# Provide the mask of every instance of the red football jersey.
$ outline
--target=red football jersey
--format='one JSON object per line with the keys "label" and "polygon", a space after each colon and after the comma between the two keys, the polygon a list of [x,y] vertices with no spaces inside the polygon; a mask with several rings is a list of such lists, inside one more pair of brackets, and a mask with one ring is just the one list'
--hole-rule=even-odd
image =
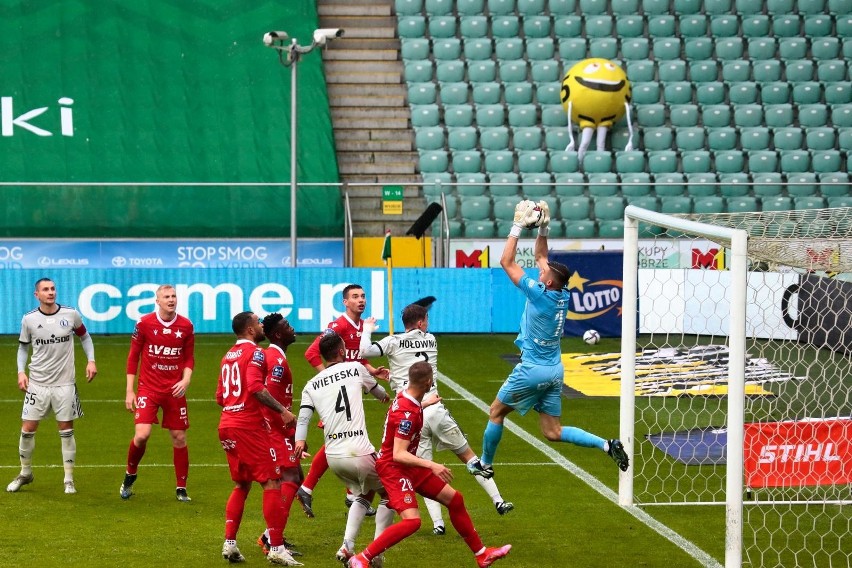
{"label": "red football jersey", "polygon": [[[264,352],[267,370],[265,380],[266,387],[272,396],[288,410],[292,410],[293,394],[293,384],[291,371],[284,351],[276,345],[271,345]],[[284,429],[284,425],[280,413],[262,404],[263,411],[272,428]]]}
{"label": "red football jersey", "polygon": [[159,392],[168,392],[182,377],[184,368],[194,369],[194,328],[192,322],[187,318],[178,314],[173,320],[167,322],[162,320],[156,311],[142,316],[137,323],[131,338],[131,346],[128,356],[126,370],[127,374],[136,374],[138,369],[138,385]]}
{"label": "red football jersey", "polygon": [[266,423],[261,409],[263,405],[252,395],[264,389],[264,380],[266,369],[264,350],[251,341],[241,338],[226,354],[222,360],[216,396],[217,403],[223,407],[219,427],[229,427],[253,429],[264,428]]}
{"label": "red football jersey", "polygon": [[409,441],[408,452],[416,455],[423,423],[423,413],[421,403],[411,397],[403,390],[396,397],[391,405],[386,418],[381,446],[378,459],[384,461],[393,461],[394,438],[401,438]]}
{"label": "red football jersey", "polygon": [[363,320],[359,320],[356,324],[344,314],[329,324],[328,328],[315,339],[305,352],[305,357],[312,366],[315,367],[323,362],[319,350],[319,340],[327,333],[334,332],[341,336],[344,341],[346,353],[346,361],[357,361],[363,364],[367,364],[367,360],[360,356],[360,340],[363,327]]}

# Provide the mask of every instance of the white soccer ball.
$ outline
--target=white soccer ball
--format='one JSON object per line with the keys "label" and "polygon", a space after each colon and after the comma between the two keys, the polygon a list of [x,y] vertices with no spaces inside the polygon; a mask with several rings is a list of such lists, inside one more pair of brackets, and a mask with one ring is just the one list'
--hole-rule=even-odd
{"label": "white soccer ball", "polygon": [[587,330],[583,335],[583,340],[586,344],[593,345],[597,344],[600,340],[600,334],[595,330]]}

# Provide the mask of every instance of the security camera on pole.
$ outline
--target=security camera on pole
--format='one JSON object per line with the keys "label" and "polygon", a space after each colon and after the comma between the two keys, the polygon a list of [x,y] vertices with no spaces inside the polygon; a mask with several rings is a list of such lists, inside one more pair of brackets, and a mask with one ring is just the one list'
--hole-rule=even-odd
{"label": "security camera on pole", "polygon": [[263,44],[278,51],[280,64],[291,68],[291,163],[290,168],[291,204],[291,261],[290,266],[295,268],[297,264],[297,219],[296,212],[297,202],[296,198],[297,180],[297,73],[296,66],[302,55],[309,53],[317,47],[323,47],[329,41],[343,36],[345,30],[338,28],[321,28],[313,31],[313,40],[310,46],[300,46],[294,37],[288,44],[289,36],[286,31],[271,31],[263,35]]}

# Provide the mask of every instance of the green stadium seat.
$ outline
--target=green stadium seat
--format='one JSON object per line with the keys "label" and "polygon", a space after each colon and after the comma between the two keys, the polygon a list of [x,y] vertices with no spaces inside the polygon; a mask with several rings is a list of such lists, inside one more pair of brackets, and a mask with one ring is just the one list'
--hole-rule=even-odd
{"label": "green stadium seat", "polygon": [[552,23],[549,16],[533,15],[525,16],[522,21],[522,27],[524,31],[524,35],[528,40],[531,38],[550,38],[551,36]]}
{"label": "green stadium seat", "polygon": [[715,173],[699,172],[694,173],[690,173],[686,175],[686,189],[688,194],[692,197],[700,197],[716,195],[718,190],[716,185],[717,179]]}
{"label": "green stadium seat", "polygon": [[838,146],[841,151],[846,151],[848,156],[852,151],[852,128],[840,128],[837,132],[837,136]]}
{"label": "green stadium seat", "polygon": [[505,107],[501,104],[495,104],[493,105],[477,105],[476,108],[475,115],[476,125],[479,127],[495,127],[505,125]]}
{"label": "green stadium seat", "polygon": [[572,221],[580,221],[589,219],[591,210],[591,202],[589,198],[584,196],[567,196],[561,197],[560,202],[559,215],[562,219]]}
{"label": "green stadium seat", "polygon": [[[521,191],[527,199],[536,201],[543,199],[549,202],[556,200],[550,196],[553,188],[551,173],[545,172],[539,172],[535,173],[521,173]],[[551,209],[555,210],[555,206]]]}
{"label": "green stadium seat", "polygon": [[496,78],[496,62],[489,60],[484,61],[471,61],[468,65],[468,78],[471,83],[494,81]]}
{"label": "green stadium seat", "polygon": [[702,127],[683,127],[676,130],[676,149],[689,151],[702,150],[705,148],[705,129]]}
{"label": "green stadium seat", "polygon": [[767,105],[786,104],[790,102],[791,94],[791,87],[790,83],[784,82],[766,82],[761,87],[761,100],[762,104]]}
{"label": "green stadium seat", "polygon": [[[644,34],[645,24],[644,19],[635,12],[618,14],[615,21],[616,35],[624,40],[635,38],[642,38]],[[613,11],[616,14],[618,13],[614,6]]]}
{"label": "green stadium seat", "polygon": [[423,16],[416,15],[414,16],[399,16],[397,24],[398,33],[400,38],[423,38],[426,33],[426,22]]}
{"label": "green stadium seat", "polygon": [[759,96],[757,84],[753,82],[741,82],[743,83],[731,84],[728,91],[730,103],[736,105],[744,105],[757,104]]}
{"label": "green stadium seat", "polygon": [[437,105],[431,104],[427,105],[416,105],[411,107],[411,122],[414,127],[430,127],[438,126],[440,118],[440,114]]}
{"label": "green stadium seat", "polygon": [[740,145],[743,150],[767,150],[770,146],[771,133],[768,128],[760,126],[761,127],[749,127],[740,129]]}
{"label": "green stadium seat", "polygon": [[744,37],[750,38],[771,36],[771,27],[769,17],[765,15],[757,13],[748,15],[743,14],[742,19],[742,32]]}
{"label": "green stadium seat", "polygon": [[692,213],[692,200],[690,197],[682,196],[671,196],[660,199],[660,212],[672,215],[682,215]]}
{"label": "green stadium seat", "polygon": [[513,129],[513,146],[515,150],[540,150],[542,145],[542,130],[538,127],[521,127]]}
{"label": "green stadium seat", "polygon": [[802,129],[796,126],[786,126],[772,129],[773,142],[776,150],[801,150],[805,139]]}
{"label": "green stadium seat", "polygon": [[543,61],[552,60],[555,52],[553,39],[549,37],[545,38],[539,38],[527,39],[526,46],[526,55],[529,60]]}
{"label": "green stadium seat", "polygon": [[502,91],[501,84],[496,82],[483,82],[473,84],[473,94],[472,96],[474,104],[481,105],[499,104],[502,99]]}
{"label": "green stadium seat", "polygon": [[423,5],[423,0],[395,0],[394,2],[395,14],[399,16],[406,16],[419,15],[422,13]]}
{"label": "green stadium seat", "polygon": [[639,13],[639,8],[640,0],[611,0],[611,9],[613,14],[626,16]]}
{"label": "green stadium seat", "polygon": [[554,61],[535,61],[530,63],[530,73],[531,79],[536,83],[557,82],[562,80],[558,63]]}
{"label": "green stadium seat", "polygon": [[585,239],[595,237],[596,231],[595,225],[593,221],[587,219],[582,221],[565,222],[564,227],[564,237],[572,239]]}
{"label": "green stadium seat", "polygon": [[783,68],[781,62],[777,60],[762,60],[753,62],[753,72],[754,80],[759,83],[764,83],[778,81],[782,80]]}
{"label": "green stadium seat", "polygon": [[702,150],[695,150],[682,152],[681,157],[682,170],[686,175],[697,173],[710,172],[712,163],[710,152]]}
{"label": "green stadium seat", "polygon": [[517,197],[507,196],[493,197],[493,212],[494,218],[498,220],[505,219],[513,219],[515,208],[518,202]]}
{"label": "green stadium seat", "polygon": [[782,196],[778,196],[774,197],[770,197],[762,199],[762,211],[787,211],[792,209],[792,202],[791,198]]}
{"label": "green stadium seat", "polygon": [[818,60],[831,60],[836,59],[841,55],[840,48],[840,40],[835,37],[822,37],[818,38],[813,38],[811,44],[811,51],[812,57]]}
{"label": "green stadium seat", "polygon": [[[681,36],[685,38],[696,38],[707,37],[708,24],[706,16],[699,14],[695,14],[679,18],[679,31]],[[709,54],[700,58],[706,58],[710,56]]]}
{"label": "green stadium seat", "polygon": [[668,14],[670,11],[670,0],[642,0],[642,9],[646,15],[653,15]]}
{"label": "green stadium seat", "polygon": [[781,38],[798,37],[801,33],[801,19],[799,15],[787,13],[773,15],[770,10],[773,36]]}
{"label": "green stadium seat", "polygon": [[455,3],[451,0],[425,0],[424,6],[427,15],[433,16],[452,15]]}
{"label": "green stadium seat", "polygon": [[472,38],[464,40],[464,55],[466,59],[471,61],[488,60],[491,58],[493,52],[492,41],[488,38]]}
{"label": "green stadium seat", "polygon": [[745,161],[743,153],[739,151],[723,151],[714,153],[714,161],[717,173],[738,173],[744,171]]}
{"label": "green stadium seat", "polygon": [[435,104],[437,99],[437,87],[435,83],[431,81],[426,82],[414,82],[408,83],[407,89],[408,97],[408,103],[411,105],[416,105]]}
{"label": "green stadium seat", "polygon": [[660,208],[660,204],[657,197],[649,195],[644,195],[642,196],[632,196],[626,198],[627,205],[631,205],[652,211],[659,212]]}
{"label": "green stadium seat", "polygon": [[584,195],[586,188],[586,180],[584,174],[576,171],[572,172],[558,173],[554,174],[554,180],[555,184],[554,188],[557,195],[561,198]]}
{"label": "green stadium seat", "polygon": [[623,198],[615,196],[602,196],[594,198],[593,203],[593,209],[594,215],[597,220],[621,220],[624,216],[624,210],[625,204]]}
{"label": "green stadium seat", "polygon": [[748,152],[749,157],[748,162],[750,172],[755,173],[761,173],[776,172],[778,169],[778,156],[775,151],[765,150],[758,150]]}
{"label": "green stadium seat", "polygon": [[604,14],[608,11],[607,0],[580,0],[579,5],[581,13],[585,16]]}
{"label": "green stadium seat", "polygon": [[645,156],[644,152],[636,151],[616,151],[615,169],[620,174],[645,172]]}
{"label": "green stadium seat", "polygon": [[731,126],[731,107],[728,105],[721,105],[707,105],[702,107],[702,120],[705,127],[714,128],[721,128]]}
{"label": "green stadium seat", "polygon": [[661,202],[664,203],[666,198],[683,195],[685,187],[685,178],[683,174],[675,172],[667,173],[654,174],[654,190],[656,195],[661,198]]}
{"label": "green stadium seat", "polygon": [[583,158],[583,169],[587,174],[596,173],[607,173],[612,171],[612,153],[605,151],[587,151]]}
{"label": "green stadium seat", "polygon": [[789,174],[793,174],[806,173],[810,172],[810,157],[809,153],[803,150],[793,150],[789,151],[784,151],[780,153],[780,169],[782,173]]}
{"label": "green stadium seat", "polygon": [[654,81],[649,82],[637,83],[632,84],[632,91],[633,103],[638,105],[651,104],[658,104],[660,101],[660,95],[661,91],[659,82]]}
{"label": "green stadium seat", "polygon": [[794,38],[781,38],[779,45],[779,55],[782,60],[797,60],[806,57],[808,49],[806,38],[792,37]]}
{"label": "green stadium seat", "polygon": [[845,104],[852,101],[852,82],[828,82],[824,84],[824,98],[826,103],[830,105]]}
{"label": "green stadium seat", "polygon": [[749,193],[750,185],[749,175],[741,172],[734,172],[732,173],[722,173],[718,175],[720,184],[719,188],[719,192],[722,196],[729,197],[738,197],[745,196]]}
{"label": "green stadium seat", "polygon": [[477,147],[478,139],[478,133],[475,127],[462,127],[458,128],[449,128],[447,136],[449,150],[472,150]]}
{"label": "green stadium seat", "polygon": [[443,128],[438,126],[420,127],[415,129],[415,145],[418,150],[438,150],[444,148],[445,144],[445,137]]}
{"label": "green stadium seat", "polygon": [[567,127],[567,116],[561,105],[541,105],[541,121],[543,126],[548,127],[560,126]]}
{"label": "green stadium seat", "polygon": [[675,17],[670,15],[656,14],[651,15],[646,11],[645,13],[648,18],[648,35],[652,38],[656,38],[673,37],[676,32],[676,22]]}
{"label": "green stadium seat", "polygon": [[838,151],[811,151],[811,162],[814,173],[829,173],[845,171],[845,164],[841,153]]}
{"label": "green stadium seat", "polygon": [[736,148],[737,140],[737,136],[736,129],[728,127],[723,127],[719,128],[707,128],[707,146],[712,151],[732,150]]}
{"label": "green stadium seat", "polygon": [[496,173],[510,173],[514,171],[514,154],[510,151],[485,151],[485,169],[488,174]]}
{"label": "green stadium seat", "polygon": [[563,15],[554,15],[553,27],[553,31],[556,38],[572,38],[580,36],[582,33],[582,20],[580,16],[569,14],[565,14]]}
{"label": "green stadium seat", "polygon": [[673,0],[673,8],[675,13],[682,16],[689,16],[701,12],[704,0]]}
{"label": "green stadium seat", "polygon": [[535,105],[529,104],[520,104],[508,107],[508,122],[511,127],[530,127],[538,124],[537,113],[538,115]]}
{"label": "green stadium seat", "polygon": [[764,106],[764,119],[766,126],[773,127],[785,127],[793,124],[793,109],[791,104],[779,104],[777,105],[770,105]]}
{"label": "green stadium seat", "polygon": [[668,173],[673,173],[678,171],[678,160],[677,153],[673,151],[652,151],[648,153],[648,171],[653,174]]}
{"label": "green stadium seat", "polygon": [[[804,33],[806,37],[825,37],[831,35],[834,22],[832,17],[823,13],[805,15],[804,24]],[[800,7],[800,13],[804,7],[804,5]],[[818,4],[818,2],[814,2],[809,4]]]}
{"label": "green stadium seat", "polygon": [[[526,82],[524,83],[510,83],[505,86],[504,97],[506,104],[510,106],[516,105],[520,105],[524,107],[531,105],[533,101],[533,84]],[[511,109],[510,111],[510,121],[511,119]]]}
{"label": "green stadium seat", "polygon": [[461,222],[456,220],[450,219],[448,225],[448,230],[450,238],[461,238],[463,235],[463,226]]}
{"label": "green stadium seat", "polygon": [[797,11],[801,14],[822,14],[826,11],[825,0],[811,0],[807,2],[797,2]]}
{"label": "green stadium seat", "polygon": [[492,15],[491,27],[492,35],[496,40],[505,39],[517,39],[520,31],[520,23],[518,17],[514,15]]}
{"label": "green stadium seat", "polygon": [[829,82],[848,81],[850,78],[847,73],[847,66],[845,60],[824,60],[819,62],[817,69],[817,80],[825,82]]}
{"label": "green stadium seat", "polygon": [[484,0],[456,0],[456,10],[460,16],[473,16],[483,14],[485,5]]}
{"label": "green stadium seat", "polygon": [[594,58],[615,59],[618,54],[618,41],[614,38],[593,38],[589,40],[589,56]]}
{"label": "green stadium seat", "polygon": [[797,210],[803,210],[820,209],[825,208],[827,204],[825,199],[823,197],[815,196],[811,196],[809,197],[802,197],[794,198],[793,203],[793,208]]}
{"label": "green stadium seat", "polygon": [[451,188],[448,184],[452,183],[453,179],[452,173],[444,172],[438,172],[436,173],[422,173],[424,195],[426,199],[440,202],[440,195],[443,193],[448,194],[448,200]]}
{"label": "green stadium seat", "polygon": [[479,39],[491,39],[488,35],[488,17],[481,15],[466,15],[460,17],[459,26],[459,32],[461,37],[465,39],[465,46],[468,40]]}
{"label": "green stadium seat", "polygon": [[675,82],[666,83],[664,89],[664,99],[666,104],[670,106],[672,105],[691,104],[693,101],[693,92],[692,83],[687,81],[679,81]]}
{"label": "green stadium seat", "polygon": [[520,150],[517,151],[518,171],[523,174],[528,173],[542,173],[547,171],[547,154],[545,151],[537,150],[526,151]]}
{"label": "green stadium seat", "polygon": [[722,67],[722,76],[725,81],[730,83],[737,82],[747,81],[751,80],[751,62],[744,60],[735,60],[733,61],[725,61]]}
{"label": "green stadium seat", "polygon": [[484,196],[486,193],[487,180],[486,175],[478,171],[466,173],[457,173],[456,178],[456,191],[459,196]]}
{"label": "green stadium seat", "polygon": [[560,39],[558,44],[560,57],[564,61],[578,61],[586,58],[588,48],[586,39],[578,37]]}
{"label": "green stadium seat", "polygon": [[754,60],[756,59],[761,60],[773,59],[776,55],[777,49],[777,43],[774,37],[768,37],[761,36],[757,37],[748,38],[748,58]]}
{"label": "green stadium seat", "polygon": [[519,191],[519,177],[517,173],[511,172],[493,172],[488,175],[490,183],[489,190],[492,196],[516,196]]}
{"label": "green stadium seat", "polygon": [[649,60],[627,60],[627,74],[632,82],[646,82],[655,81],[656,71],[656,62]]}
{"label": "green stadium seat", "polygon": [[654,57],[657,61],[674,60],[679,60],[681,57],[682,46],[680,37],[668,37],[658,38],[660,37],[654,39],[653,44],[653,51]]}
{"label": "green stadium seat", "polygon": [[532,15],[543,14],[546,10],[546,4],[545,0],[517,0],[517,10],[519,14],[528,16]]}
{"label": "green stadium seat", "polygon": [[716,38],[733,37],[738,35],[739,27],[739,20],[736,15],[730,14],[724,15],[716,15],[712,16],[710,28],[711,35]]}
{"label": "green stadium seat", "polygon": [[510,38],[500,38],[495,40],[495,46],[494,53],[498,61],[514,61],[522,59],[524,55],[524,43],[522,39],[514,37]]}
{"label": "green stadium seat", "polygon": [[429,32],[433,40],[437,38],[452,38],[456,36],[457,22],[456,18],[453,16],[433,16],[428,18],[428,24]]}
{"label": "green stadium seat", "polygon": [[430,43],[428,39],[422,38],[401,38],[401,55],[404,61],[416,60],[424,60],[429,58],[430,50]]}
{"label": "green stadium seat", "polygon": [[841,196],[832,196],[827,198],[828,207],[834,208],[847,207],[852,207],[852,195],[845,195]]}
{"label": "green stadium seat", "polygon": [[690,80],[696,83],[716,82],[718,79],[718,63],[714,60],[701,60],[699,61],[692,61],[689,66]]}
{"label": "green stadium seat", "polygon": [[563,149],[549,151],[549,163],[551,172],[558,174],[563,173],[574,173],[579,171],[579,160],[576,152],[567,152]]}
{"label": "green stadium seat", "polygon": [[826,105],[818,104],[811,104],[807,105],[799,105],[798,110],[798,114],[799,124],[804,127],[820,127],[825,126],[828,122],[828,108]]}
{"label": "green stadium seat", "polygon": [[715,52],[716,58],[722,61],[731,61],[743,59],[744,47],[742,38],[734,37],[720,39],[720,40],[716,42],[716,47]]}
{"label": "green stadium seat", "polygon": [[849,0],[828,0],[828,10],[830,14],[837,15],[847,15],[852,13],[852,2]]}
{"label": "green stadium seat", "polygon": [[451,105],[467,104],[469,99],[469,84],[466,82],[449,82],[440,84],[440,101],[444,106]]}
{"label": "green stadium seat", "polygon": [[528,68],[527,62],[522,60],[512,60],[500,62],[499,69],[500,80],[505,83],[518,82],[527,82]]}
{"label": "green stadium seat", "polygon": [[705,0],[704,5],[704,10],[707,14],[711,14],[715,15],[720,14],[729,14],[733,7],[732,0]]}
{"label": "green stadium seat", "polygon": [[817,175],[820,186],[820,191],[821,195],[828,198],[841,196],[852,195],[852,188],[849,184],[849,177],[847,173],[841,172],[832,172],[828,173],[818,173]]}
{"label": "green stadium seat", "polygon": [[787,184],[786,188],[788,193],[791,197],[806,197],[816,195],[817,191],[817,176],[813,172],[808,171],[804,172],[787,175]]}
{"label": "green stadium seat", "polygon": [[621,191],[622,195],[629,199],[639,197],[650,196],[651,192],[651,175],[643,172],[625,173],[621,174]]}
{"label": "green stadium seat", "polygon": [[[569,143],[569,135],[567,128],[557,127],[549,127],[545,129],[545,146],[547,150],[564,151]],[[551,156],[551,168],[552,166],[552,158]]]}
{"label": "green stadium seat", "polygon": [[725,102],[726,88],[723,82],[704,82],[696,85],[696,102],[701,105],[707,105],[724,104]]}
{"label": "green stadium seat", "polygon": [[473,123],[473,106],[466,104],[454,105],[444,107],[444,122],[447,127],[458,127],[471,126]]}
{"label": "green stadium seat", "polygon": [[699,119],[699,110],[697,105],[687,104],[681,105],[669,105],[669,116],[671,124],[676,127],[692,127],[697,126]]}
{"label": "green stadium seat", "polygon": [[638,124],[643,127],[656,127],[664,125],[666,118],[664,105],[660,104],[637,106],[636,113]]}
{"label": "green stadium seat", "polygon": [[673,147],[673,140],[674,138],[672,129],[668,127],[662,127],[658,128],[643,128],[643,143],[644,149],[648,151],[671,150]]}
{"label": "green stadium seat", "polygon": [[516,10],[516,0],[487,0],[487,5],[489,13],[493,15],[499,15],[514,14]]}
{"label": "green stadium seat", "polygon": [[587,38],[596,38],[611,37],[613,30],[613,20],[611,16],[607,15],[595,15],[591,16],[585,17],[585,24],[584,28]]}
{"label": "green stadium seat", "polygon": [[[629,60],[646,60],[649,56],[649,43],[647,38],[627,38],[621,40],[621,49],[624,59]],[[593,47],[591,52],[595,53],[595,48]]]}
{"label": "green stadium seat", "polygon": [[746,196],[740,197],[733,197],[725,199],[725,206],[728,213],[740,213],[755,212],[759,210],[757,198]]}
{"label": "green stadium seat", "polygon": [[[453,219],[457,216],[459,207],[458,206],[458,201],[456,197],[448,194],[444,190],[445,206],[446,204],[445,210],[448,218]],[[440,203],[440,198],[436,200]]]}
{"label": "green stadium seat", "polygon": [[837,128],[843,128],[852,127],[852,104],[838,104],[831,107],[831,118],[833,126]]}
{"label": "green stadium seat", "polygon": [[491,219],[491,202],[490,198],[483,196],[468,196],[460,199],[460,212],[461,216],[464,221],[479,221]]}
{"label": "green stadium seat", "polygon": [[724,198],[717,196],[706,196],[708,197],[693,198],[693,212],[696,214],[706,214],[723,213],[725,210],[725,202]]}
{"label": "green stadium seat", "polygon": [[439,151],[419,151],[419,171],[431,173],[435,172],[443,172],[447,171],[449,164],[449,160],[446,151],[441,150]]}
{"label": "green stadium seat", "polygon": [[435,75],[437,80],[440,82],[460,82],[464,80],[465,68],[464,62],[460,61],[439,61],[436,65]]}
{"label": "green stadium seat", "polygon": [[432,81],[434,68],[431,61],[412,61],[404,63],[404,73],[406,82],[422,83]]}
{"label": "green stadium seat", "polygon": [[784,188],[781,174],[774,172],[764,172],[751,175],[754,182],[752,190],[757,197],[775,197],[779,196]]}
{"label": "green stadium seat", "polygon": [[836,139],[836,133],[834,128],[816,127],[807,130],[806,137],[806,141],[807,149],[812,150],[833,150],[835,147]]}
{"label": "green stadium seat", "polygon": [[476,221],[472,220],[463,222],[464,230],[464,237],[471,239],[490,239],[496,237],[496,229],[494,221],[488,220],[482,220]]}
{"label": "green stadium seat", "polygon": [[[795,82],[812,81],[814,76],[814,64],[813,60],[806,60],[801,59],[797,60],[787,60],[785,67],[786,79],[791,82]],[[801,40],[804,44],[804,40]]]}
{"label": "green stadium seat", "polygon": [[598,227],[597,231],[599,238],[606,239],[623,239],[624,235],[624,220],[602,220],[597,222]]}
{"label": "green stadium seat", "polygon": [[759,105],[739,105],[734,108],[734,124],[738,127],[755,127],[763,124],[763,107]]}
{"label": "green stadium seat", "polygon": [[495,127],[482,127],[479,129],[480,133],[480,147],[484,150],[507,150],[509,147],[509,129],[504,126],[499,126]]}

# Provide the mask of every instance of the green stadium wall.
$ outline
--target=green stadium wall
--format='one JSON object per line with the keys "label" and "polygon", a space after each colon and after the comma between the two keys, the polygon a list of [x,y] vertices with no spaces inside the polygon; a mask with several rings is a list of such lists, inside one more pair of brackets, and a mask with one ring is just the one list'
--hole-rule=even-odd
{"label": "green stadium wall", "polygon": [[[118,0],[43,2],[5,2],[0,9],[0,67],[3,79],[0,89],[0,177],[2,197],[0,237],[287,237],[290,232],[290,189],[286,186],[251,187],[228,185],[238,183],[286,183],[290,181],[290,69],[279,65],[276,53],[262,44],[262,33],[281,28],[305,46],[319,23],[314,0],[244,2],[223,0],[148,1],[124,2]],[[320,52],[316,49],[298,64],[298,182],[333,183],[339,182],[331,120]],[[342,207],[337,187],[308,187],[298,191],[298,235],[306,237],[342,236]],[[135,184],[123,187],[86,186],[86,182]],[[220,184],[202,187],[168,186],[186,182]],[[58,182],[81,184],[76,186],[50,186]],[[15,185],[26,182],[44,184],[36,186]]]}

